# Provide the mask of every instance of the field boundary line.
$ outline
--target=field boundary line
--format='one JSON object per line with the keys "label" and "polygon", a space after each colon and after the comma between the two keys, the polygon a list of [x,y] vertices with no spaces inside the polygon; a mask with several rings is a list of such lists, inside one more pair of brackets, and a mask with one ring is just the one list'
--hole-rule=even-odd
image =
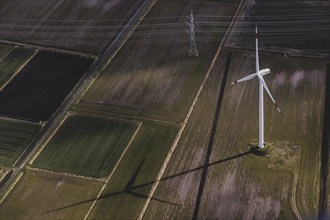
{"label": "field boundary line", "polygon": [[99,110],[94,108],[95,109],[84,108],[86,107],[80,107],[79,105],[74,107],[75,112],[77,112],[77,114],[89,114],[94,115],[101,114],[105,116],[112,117],[117,117],[122,118],[122,119],[131,121],[134,120],[142,120],[155,122],[160,123],[167,124],[178,127],[181,124],[178,122],[172,121],[159,119],[142,116],[127,114],[115,113],[115,112]]}
{"label": "field boundary line", "polygon": [[241,7],[243,0],[241,0],[230,24],[222,40],[221,41],[219,46],[207,71],[207,72],[199,88],[184,120],[178,133],[165,159],[161,168],[151,189],[148,195],[148,197],[143,206],[137,219],[142,220],[142,219],[155,192],[161,179],[174,152],[182,135],[183,132],[198,101],[202,91],[206,83],[212,69],[221,51],[222,47],[223,44],[230,30]]}
{"label": "field boundary line", "polygon": [[32,165],[35,160],[43,150],[46,146],[48,143],[52,138],[58,131],[63,124],[66,119],[72,115],[72,112],[67,112],[60,122],[56,127],[57,128],[54,128],[51,134],[52,135],[49,135],[36,152],[32,157],[28,163],[28,164]]}
{"label": "field boundary line", "polygon": [[138,125],[142,121],[137,120],[133,120],[125,118],[118,118],[114,117],[114,115],[97,114],[93,112],[93,113],[80,112],[74,111],[69,111],[72,115],[70,116],[77,116],[93,118],[97,119],[106,120],[110,121],[110,120],[114,121],[130,123],[134,123]]}
{"label": "field boundary line", "polygon": [[8,190],[7,189],[4,195],[3,195],[0,201],[0,204],[2,204],[2,203],[8,195],[13,189],[16,185],[23,175],[23,172],[20,172],[17,177],[16,177],[14,181],[10,186]]}
{"label": "field boundary line", "polygon": [[28,58],[15,72],[7,81],[0,89],[1,92],[7,84],[23,69],[27,64],[39,51],[39,50],[34,49],[33,48],[34,52],[31,56],[31,57]]}
{"label": "field boundary line", "polygon": [[60,53],[68,54],[81,57],[97,59],[99,57],[96,55],[91,53],[87,53],[78,51],[70,50],[59,48],[52,47],[48,46],[44,46],[35,44],[27,43],[16,42],[14,41],[1,39],[0,42],[1,43],[9,44],[26,48],[39,50],[55,52]]}
{"label": "field boundary line", "polygon": [[139,125],[132,137],[130,141],[127,145],[121,156],[118,160],[115,166],[110,174],[106,180],[105,183],[99,192],[96,198],[93,202],[89,209],[84,218],[84,220],[88,220],[87,219],[92,211],[96,204],[106,187],[110,181],[111,178],[119,165],[119,164],[127,151],[131,145],[141,127],[143,123],[141,122],[139,122]]}
{"label": "field boundary line", "polygon": [[99,178],[87,176],[74,174],[73,173],[69,173],[57,171],[47,170],[47,169],[31,167],[27,166],[26,169],[34,171],[42,172],[56,175],[69,177],[81,179],[88,180],[98,181],[100,182],[104,182],[107,180],[104,178]]}
{"label": "field boundary line", "polygon": [[4,120],[13,121],[32,124],[39,125],[43,125],[41,124],[43,123],[34,121],[28,120],[27,120],[20,118],[8,117],[4,116],[0,116],[0,118]]}
{"label": "field boundary line", "polygon": [[299,220],[303,220],[303,219],[300,214],[296,203],[296,196],[298,180],[298,170],[295,170],[294,177],[292,193],[291,202],[292,208],[296,216]]}

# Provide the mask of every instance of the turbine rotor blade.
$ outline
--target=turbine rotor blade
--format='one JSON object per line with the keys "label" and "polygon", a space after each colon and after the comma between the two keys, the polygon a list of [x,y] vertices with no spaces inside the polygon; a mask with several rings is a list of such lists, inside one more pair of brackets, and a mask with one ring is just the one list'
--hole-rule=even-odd
{"label": "turbine rotor blade", "polygon": [[280,108],[279,108],[270,92],[269,88],[268,87],[263,78],[263,77],[260,76],[258,77],[261,82],[262,82],[263,86],[267,92],[269,96],[273,102],[279,113],[281,113],[281,112]]}
{"label": "turbine rotor blade", "polygon": [[256,72],[259,72],[259,61],[258,46],[258,33],[257,24],[255,28],[256,36]]}
{"label": "turbine rotor blade", "polygon": [[252,73],[254,74],[251,74],[238,80],[231,82],[231,86],[232,85],[236,83],[238,83],[252,79],[257,76],[257,73]]}

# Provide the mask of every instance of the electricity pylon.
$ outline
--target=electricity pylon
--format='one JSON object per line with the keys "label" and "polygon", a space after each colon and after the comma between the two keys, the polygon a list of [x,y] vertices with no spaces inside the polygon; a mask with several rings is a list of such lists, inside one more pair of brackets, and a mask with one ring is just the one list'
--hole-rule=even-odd
{"label": "electricity pylon", "polygon": [[195,57],[199,56],[199,52],[198,52],[195,40],[195,28],[194,21],[193,10],[191,10],[191,13],[189,17],[188,15],[189,22],[186,22],[186,24],[189,29],[187,31],[188,35],[189,33],[190,41],[190,47],[187,53],[188,57]]}

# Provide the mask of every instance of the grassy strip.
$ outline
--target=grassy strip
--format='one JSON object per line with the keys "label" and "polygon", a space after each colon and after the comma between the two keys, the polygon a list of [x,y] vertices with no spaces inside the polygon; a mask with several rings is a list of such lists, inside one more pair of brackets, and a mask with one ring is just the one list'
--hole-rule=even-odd
{"label": "grassy strip", "polygon": [[1,117],[0,120],[0,167],[11,167],[18,158],[24,151],[34,138],[40,129],[40,125],[38,124],[24,121],[16,120],[9,119]]}
{"label": "grassy strip", "polygon": [[135,123],[124,121],[107,120],[82,116],[70,116],[59,129],[52,139],[49,141],[44,149],[36,159],[33,164],[34,167],[37,167],[60,172],[64,172],[90,176],[100,178],[107,176],[110,173],[118,159],[126,147],[138,125]]}
{"label": "grassy strip", "polygon": [[1,218],[6,219],[81,219],[88,209],[91,202],[72,207],[61,207],[66,205],[84,200],[93,198],[101,187],[102,183],[95,181],[79,179],[63,176],[29,170],[26,170],[23,176],[5,199],[1,205]]}
{"label": "grassy strip", "polygon": [[[177,128],[149,122],[144,122],[135,138],[112,177],[109,183],[96,204],[95,208],[91,213],[90,218],[95,219],[100,219],[107,215],[114,219],[136,219],[152,185],[151,183],[154,181],[173,140],[177,132]],[[152,198],[156,200],[158,198]]]}

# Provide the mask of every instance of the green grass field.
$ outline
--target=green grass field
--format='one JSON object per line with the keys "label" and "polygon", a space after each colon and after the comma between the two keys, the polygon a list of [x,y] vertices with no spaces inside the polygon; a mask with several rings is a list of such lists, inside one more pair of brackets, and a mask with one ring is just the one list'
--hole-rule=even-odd
{"label": "green grass field", "polygon": [[[101,182],[69,177],[41,172],[27,170],[11,192],[0,205],[1,215],[1,219],[83,219],[87,212],[93,200],[97,195],[103,183]],[[84,200],[89,200],[89,202],[75,206],[64,207]]]}
{"label": "green grass field", "polygon": [[131,139],[133,134],[138,127],[137,123],[117,120],[104,119],[81,116],[70,116],[63,124],[47,144],[43,150],[33,163],[33,167],[43,168],[54,171],[58,171],[96,177],[107,177],[115,165]]}
{"label": "green grass field", "polygon": [[1,44],[0,42],[0,60],[1,60],[6,56],[9,51],[13,49],[14,46],[13,45],[5,44]]}
{"label": "green grass field", "polygon": [[101,219],[106,216],[112,219],[136,219],[143,204],[147,197],[153,182],[155,179],[173,141],[178,129],[174,127],[144,121],[141,127],[131,146],[125,155],[100,198],[91,214],[89,219]]}
{"label": "green grass field", "polygon": [[35,137],[39,131],[41,127],[39,124],[29,122],[25,121],[10,119],[0,117],[0,167],[11,167],[18,158],[28,146]]}
{"label": "green grass field", "polygon": [[[189,47],[188,37],[183,23],[187,21],[186,17],[190,12],[190,6],[184,1],[158,1],[134,33],[114,59],[100,75],[86,93],[80,104],[85,105],[95,105],[109,111],[175,121],[182,121],[207,70],[224,33],[220,35],[211,31],[217,29],[224,30],[229,26],[216,27],[211,25],[205,26],[205,22],[215,22],[210,18],[201,17],[198,21],[201,31],[196,35],[200,57],[192,58],[187,58],[186,54]],[[224,19],[229,22],[236,9],[237,4],[224,4],[212,2],[196,2],[195,14],[205,14],[229,16]],[[166,27],[169,31],[164,33],[164,26],[159,24],[160,22],[165,24],[177,23],[171,27]],[[163,20],[147,19],[160,16]],[[171,35],[171,31],[177,31],[181,34]],[[204,29],[210,30],[211,34],[205,34]],[[151,34],[160,32],[159,35]],[[178,19],[174,18],[180,16]]]}
{"label": "green grass field", "polygon": [[36,52],[30,49],[23,48],[17,47],[19,48],[15,48],[9,52],[6,57],[0,61],[0,88],[2,88],[13,76],[20,67]]}

